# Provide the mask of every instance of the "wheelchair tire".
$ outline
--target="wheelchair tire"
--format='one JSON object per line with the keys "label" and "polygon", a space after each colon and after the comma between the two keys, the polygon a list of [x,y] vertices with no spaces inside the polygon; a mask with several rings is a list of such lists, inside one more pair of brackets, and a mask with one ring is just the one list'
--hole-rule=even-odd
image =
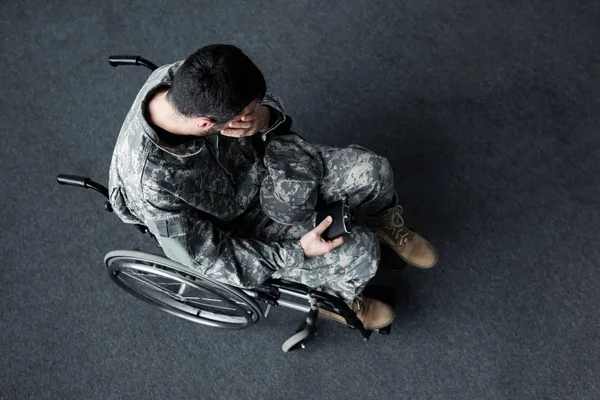
{"label": "wheelchair tire", "polygon": [[233,329],[244,329],[259,321],[263,313],[257,302],[240,289],[212,280],[181,264],[161,256],[136,251],[118,250],[107,254],[104,259],[109,275],[114,282],[129,293],[175,316],[200,324],[218,328]]}

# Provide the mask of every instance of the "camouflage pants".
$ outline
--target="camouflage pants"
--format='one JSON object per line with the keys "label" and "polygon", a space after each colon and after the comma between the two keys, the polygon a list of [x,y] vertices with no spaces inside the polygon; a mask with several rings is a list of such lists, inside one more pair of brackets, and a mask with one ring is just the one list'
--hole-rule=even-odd
{"label": "camouflage pants", "polygon": [[[324,164],[324,177],[320,187],[320,199],[327,203],[334,202],[347,196],[350,206],[357,212],[368,215],[376,214],[390,206],[394,198],[393,173],[387,160],[359,146],[351,146],[347,148],[336,148],[325,146],[316,146]],[[378,239],[374,232],[364,227],[356,226],[345,238],[345,242],[329,254],[305,259],[303,264],[294,268],[278,270],[272,277],[298,282],[311,287],[323,286],[326,291],[337,294],[349,302],[360,294],[368,282],[376,273],[380,258],[380,249]],[[270,220],[258,235],[258,239],[268,242],[301,238],[305,233],[314,228],[314,219],[302,225],[284,225]]]}

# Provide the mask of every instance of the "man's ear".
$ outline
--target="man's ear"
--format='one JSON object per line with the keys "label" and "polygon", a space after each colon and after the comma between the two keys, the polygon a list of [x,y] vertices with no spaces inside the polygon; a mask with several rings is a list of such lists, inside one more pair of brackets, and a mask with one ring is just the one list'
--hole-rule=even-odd
{"label": "man's ear", "polygon": [[214,124],[213,120],[207,117],[196,117],[194,121],[195,125],[198,129],[203,131],[204,130],[211,128]]}

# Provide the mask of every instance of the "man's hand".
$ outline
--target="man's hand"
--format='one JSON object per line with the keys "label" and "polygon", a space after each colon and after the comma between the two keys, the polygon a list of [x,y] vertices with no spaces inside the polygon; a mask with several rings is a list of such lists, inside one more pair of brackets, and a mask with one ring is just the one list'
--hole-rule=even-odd
{"label": "man's hand", "polygon": [[326,229],[330,226],[333,220],[331,216],[329,216],[312,230],[304,235],[300,240],[300,242],[306,257],[312,257],[327,254],[337,247],[344,243],[344,240],[342,236],[332,241],[326,241],[321,236]]}
{"label": "man's hand", "polygon": [[267,106],[258,105],[251,114],[245,114],[238,118],[228,123],[225,128],[221,132],[222,135],[233,137],[243,137],[252,136],[268,126],[270,119],[270,112]]}

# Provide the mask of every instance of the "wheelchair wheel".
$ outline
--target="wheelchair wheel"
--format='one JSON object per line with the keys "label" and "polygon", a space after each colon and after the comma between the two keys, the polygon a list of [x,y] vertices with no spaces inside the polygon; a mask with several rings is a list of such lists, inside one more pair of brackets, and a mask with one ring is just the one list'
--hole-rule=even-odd
{"label": "wheelchair wheel", "polygon": [[111,278],[119,286],[131,294],[171,314],[200,324],[219,328],[234,329],[244,329],[259,321],[262,316],[262,310],[255,300],[239,289],[207,278],[183,265],[164,257],[135,251],[118,250],[108,253],[104,260]]}
{"label": "wheelchair wheel", "polygon": [[295,350],[299,348],[304,348],[304,342],[309,339],[311,335],[308,330],[301,330],[285,341],[282,346],[282,351],[286,353]]}

